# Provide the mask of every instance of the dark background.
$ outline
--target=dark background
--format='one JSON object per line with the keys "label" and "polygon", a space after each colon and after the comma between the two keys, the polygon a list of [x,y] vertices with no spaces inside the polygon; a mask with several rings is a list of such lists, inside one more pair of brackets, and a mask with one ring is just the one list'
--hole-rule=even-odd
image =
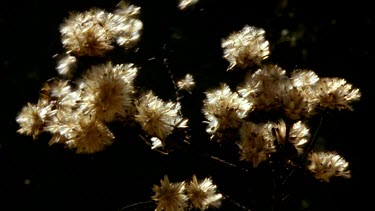
{"label": "dark background", "polygon": [[[118,61],[131,61],[142,67],[137,83],[146,89],[151,89],[162,98],[167,99],[173,96],[172,86],[163,59],[168,57],[169,67],[176,78],[189,73],[193,74],[198,85],[195,91],[196,95],[186,97],[184,102],[192,109],[185,111],[193,124],[192,141],[206,140],[200,112],[203,94],[206,89],[215,86],[222,81],[235,79],[236,73],[226,73],[228,62],[222,58],[221,39],[247,25],[264,28],[271,47],[271,55],[268,61],[276,63],[289,72],[297,67],[315,70],[320,77],[341,77],[361,90],[362,99],[353,105],[354,111],[333,112],[324,120],[319,135],[320,144],[327,150],[335,150],[349,162],[352,173],[352,180],[334,180],[328,184],[315,181],[307,175],[295,175],[284,191],[291,193],[278,210],[341,210],[354,205],[354,210],[361,210],[371,205],[373,179],[370,178],[373,140],[372,129],[374,114],[370,107],[373,94],[370,83],[373,79],[373,11],[369,3],[364,1],[300,1],[296,0],[268,1],[224,1],[202,0],[194,7],[183,12],[178,10],[175,1],[153,1],[139,0],[130,2],[141,7],[144,28],[138,51],[122,57],[113,57]],[[63,52],[58,27],[72,10],[82,11],[95,7],[112,10],[118,1],[80,0],[52,1],[24,0],[3,2],[0,7],[1,45],[0,61],[2,97],[1,102],[0,176],[0,210],[99,210],[112,211],[140,201],[148,201],[153,193],[151,187],[168,174],[172,182],[190,179],[193,173],[200,177],[212,176],[220,191],[232,197],[224,202],[221,210],[240,210],[233,201],[239,202],[252,210],[271,210],[272,176],[262,169],[245,174],[239,170],[211,160],[200,154],[182,153],[165,157],[153,151],[141,141],[134,139],[130,133],[114,126],[116,142],[104,152],[93,155],[78,155],[60,146],[48,146],[49,135],[43,135],[36,142],[30,137],[17,134],[18,125],[15,121],[18,112],[28,102],[37,102],[41,85],[50,78],[56,76],[54,55]],[[281,32],[286,29],[289,36],[282,36]]]}

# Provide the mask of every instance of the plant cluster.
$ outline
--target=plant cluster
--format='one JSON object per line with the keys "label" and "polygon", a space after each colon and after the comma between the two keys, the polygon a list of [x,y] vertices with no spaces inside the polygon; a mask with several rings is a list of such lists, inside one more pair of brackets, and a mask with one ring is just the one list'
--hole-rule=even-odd
{"label": "plant cluster", "polygon": [[[93,154],[107,149],[116,139],[116,135],[111,129],[111,122],[122,122],[125,128],[137,131],[141,140],[163,155],[185,147],[190,147],[190,121],[183,113],[181,99],[186,95],[192,95],[197,84],[192,73],[176,80],[172,77],[177,98],[165,101],[152,91],[136,86],[134,82],[142,69],[141,64],[129,63],[116,63],[110,59],[111,52],[121,48],[123,53],[134,50],[142,36],[143,23],[140,18],[141,8],[121,0],[113,11],[95,8],[82,12],[73,12],[64,20],[59,29],[64,52],[60,56],[56,66],[58,76],[45,82],[41,89],[39,99],[36,103],[28,102],[19,113],[16,120],[20,127],[18,133],[30,136],[36,140],[43,133],[50,133],[50,145],[60,144],[79,154]],[[305,168],[318,180],[328,182],[335,177],[351,178],[351,174],[348,162],[335,151],[314,151],[313,147],[320,124],[321,117],[329,110],[353,110],[352,103],[359,100],[361,96],[360,90],[354,87],[343,78],[332,77],[320,77],[311,69],[284,70],[281,66],[267,62],[270,52],[265,30],[254,26],[245,25],[241,30],[235,31],[222,39],[223,58],[228,62],[227,72],[240,71],[246,73],[241,83],[233,85],[223,81],[217,86],[205,91],[201,111],[204,117],[202,121],[211,140],[200,140],[236,149],[237,163],[249,163],[248,168],[257,168],[264,165],[274,169],[287,169],[279,178],[288,179],[288,175],[296,169]],[[205,210],[211,207],[219,207],[224,197],[217,190],[210,177],[199,182],[195,176],[188,182],[170,183],[166,175],[159,186],[153,186],[155,194],[152,198],[156,204],[156,210],[176,211],[181,210]],[[101,60],[106,57],[105,62],[90,65],[83,69],[79,62],[87,57]],[[181,0],[178,5],[182,12],[198,2]]]}

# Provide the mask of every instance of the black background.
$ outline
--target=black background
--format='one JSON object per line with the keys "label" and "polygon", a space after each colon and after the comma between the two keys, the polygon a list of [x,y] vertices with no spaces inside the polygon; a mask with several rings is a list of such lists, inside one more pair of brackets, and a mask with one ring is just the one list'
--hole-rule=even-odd
{"label": "black background", "polygon": [[[198,85],[194,95],[184,98],[189,108],[185,112],[189,115],[194,126],[193,140],[207,139],[204,132],[200,111],[203,92],[223,81],[235,79],[237,74],[225,72],[228,64],[222,57],[221,39],[248,24],[263,28],[271,45],[271,55],[268,61],[276,63],[288,71],[298,68],[308,68],[316,71],[319,76],[342,77],[361,90],[362,99],[353,105],[354,111],[333,112],[323,123],[320,133],[320,139],[325,149],[338,151],[350,164],[352,180],[335,180],[329,184],[317,182],[305,175],[296,175],[286,189],[291,195],[278,210],[326,210],[340,210],[353,206],[357,211],[372,205],[368,200],[372,193],[373,181],[370,177],[372,170],[373,139],[372,128],[374,118],[371,103],[373,93],[370,84],[373,76],[373,11],[369,3],[362,1],[299,1],[295,0],[269,1],[202,1],[186,11],[179,11],[175,1],[152,1],[140,0],[131,2],[141,7],[141,19],[144,24],[143,34],[137,51],[123,57],[112,57],[118,61],[131,61],[142,67],[137,83],[145,89],[151,89],[161,97],[167,99],[173,95],[172,87],[163,59],[168,58],[169,68],[177,79],[187,73],[193,74]],[[2,96],[1,101],[0,183],[0,210],[116,210],[139,201],[148,201],[153,193],[151,188],[167,173],[172,181],[181,181],[190,178],[194,172],[199,177],[212,176],[220,191],[253,210],[271,210],[271,198],[272,178],[262,169],[246,174],[236,169],[202,157],[183,153],[165,157],[153,151],[141,141],[132,139],[132,134],[115,127],[116,142],[104,152],[93,155],[78,155],[60,146],[48,146],[49,135],[42,135],[38,141],[16,133],[18,127],[14,117],[27,102],[37,102],[39,89],[46,80],[56,76],[54,55],[63,52],[58,27],[71,10],[82,11],[95,7],[112,10],[118,1],[81,0],[49,1],[30,0],[26,1],[8,1],[0,5],[1,46],[0,75]],[[280,33],[285,29],[296,38],[295,42],[285,39]],[[235,204],[229,200],[222,205],[222,210],[235,210]],[[149,210],[155,209],[151,202]]]}

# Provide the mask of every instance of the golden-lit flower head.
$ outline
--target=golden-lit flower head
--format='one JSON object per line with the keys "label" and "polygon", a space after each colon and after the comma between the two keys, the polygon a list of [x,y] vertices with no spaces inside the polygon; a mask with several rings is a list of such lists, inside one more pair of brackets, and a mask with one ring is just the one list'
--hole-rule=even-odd
{"label": "golden-lit flower head", "polygon": [[246,76],[244,83],[240,85],[237,89],[239,94],[243,97],[247,99],[254,104],[254,110],[275,110],[282,106],[282,96],[291,88],[291,84],[288,77],[286,75],[286,71],[277,65],[265,65],[260,69],[259,69],[253,73]]}
{"label": "golden-lit flower head", "polygon": [[295,147],[298,153],[302,153],[303,151],[303,146],[309,141],[310,137],[310,131],[308,127],[300,121],[296,122],[296,124],[295,122],[290,130],[289,137],[289,142],[291,142]]}
{"label": "golden-lit flower head", "polygon": [[79,112],[72,112],[71,110],[65,109],[57,109],[55,115],[51,117],[50,121],[48,123],[44,129],[46,131],[52,134],[52,136],[49,142],[49,145],[52,145],[58,143],[66,144],[66,140],[67,142],[69,137],[71,136],[69,135],[77,125],[77,120],[81,118],[76,116],[78,114],[83,114]]}
{"label": "golden-lit flower head", "polygon": [[178,4],[178,8],[181,10],[183,10],[187,9],[187,8],[192,6],[196,4],[199,0],[179,0]]}
{"label": "golden-lit flower head", "polygon": [[102,151],[108,146],[111,145],[115,137],[112,133],[104,123],[90,116],[85,114],[79,110],[74,111],[58,110],[56,115],[52,119],[49,123],[45,130],[50,132],[53,135],[48,145],[59,143],[65,144],[69,148],[80,154],[90,154]]}
{"label": "golden-lit flower head", "polygon": [[138,70],[133,64],[120,64],[113,66],[111,62],[107,62],[106,64],[92,66],[91,69],[84,73],[80,82],[79,85],[81,92],[81,101],[82,109],[85,113],[89,113],[96,116],[100,120],[108,122],[115,120],[116,115],[125,116],[127,115],[127,109],[132,106],[132,96],[134,89],[133,82]]}
{"label": "golden-lit flower head", "polygon": [[240,31],[232,33],[232,34],[223,40],[221,45],[224,51],[224,58],[230,62],[229,71],[236,67],[243,69],[250,67],[254,65],[260,65],[261,61],[269,57],[269,42],[265,38],[265,32],[263,29],[251,26],[245,26]]}
{"label": "golden-lit flower head", "polygon": [[[310,136],[310,132],[306,125],[301,121],[299,121],[293,124],[289,131],[289,133],[287,137],[286,134],[287,131],[285,122],[282,120],[275,124],[275,133],[277,140],[279,144],[283,144],[287,141],[292,144],[295,148],[297,153],[301,154],[303,152],[303,148],[305,144],[309,141]],[[288,137],[288,141],[285,139]]]}
{"label": "golden-lit flower head", "polygon": [[56,68],[59,74],[66,77],[72,77],[73,73],[77,67],[77,60],[75,56],[72,56],[68,54],[65,54],[58,62]]}
{"label": "golden-lit flower head", "polygon": [[168,176],[164,175],[164,180],[160,180],[161,184],[161,186],[154,185],[152,189],[155,193],[156,194],[152,196],[152,199],[156,202],[157,206],[158,207],[154,210],[157,211],[184,211],[184,210],[187,206],[187,202],[188,198],[185,194],[185,182],[171,183],[169,181]]}
{"label": "golden-lit flower head", "polygon": [[232,92],[227,84],[222,83],[219,88],[214,89],[206,92],[206,99],[204,99],[203,112],[208,122],[207,132],[211,134],[216,132],[219,129],[234,128],[239,126],[241,122],[241,119],[245,118],[247,115],[253,108],[251,103],[245,99],[239,96],[236,92]]}
{"label": "golden-lit flower head", "polygon": [[269,123],[265,124],[257,124],[250,122],[245,122],[240,129],[240,141],[238,144],[240,148],[240,160],[243,160],[252,163],[254,168],[258,167],[261,162],[267,160],[272,152],[275,152],[275,147],[273,143],[274,137],[272,134],[272,124]]}
{"label": "golden-lit flower head", "polygon": [[27,103],[18,114],[16,118],[16,122],[18,123],[20,127],[21,128],[17,130],[18,133],[32,136],[35,141],[38,137],[43,131],[46,124],[46,120],[55,113],[52,110],[52,105],[45,105],[39,101],[38,104]]}
{"label": "golden-lit flower head", "polygon": [[315,109],[317,104],[315,100],[311,100],[315,98],[310,98],[305,94],[304,90],[298,89],[294,87],[293,88],[287,91],[285,95],[282,96],[282,101],[284,113],[289,119],[294,120],[300,120],[304,118],[307,118],[315,114]]}
{"label": "golden-lit flower head", "polygon": [[332,177],[336,177],[351,178],[350,170],[348,169],[349,163],[343,158],[335,152],[314,152],[310,154],[308,158],[310,162],[309,166],[308,164],[308,169],[313,173],[316,179],[326,181],[324,182],[329,182]]}
{"label": "golden-lit flower head", "polygon": [[192,180],[188,184],[186,188],[187,195],[191,204],[191,205],[194,209],[198,209],[202,211],[212,207],[218,208],[221,204],[222,195],[216,191],[217,187],[212,181],[211,178],[206,178],[202,181],[198,181],[195,175],[193,175]]}
{"label": "golden-lit flower head", "polygon": [[323,78],[319,80],[316,88],[317,96],[319,100],[320,106],[325,108],[343,110],[341,109],[353,110],[350,104],[354,101],[358,101],[361,96],[359,89],[353,88],[351,84],[347,83],[345,79],[337,78]]}
{"label": "golden-lit flower head", "polygon": [[46,124],[50,125],[56,115],[62,112],[68,114],[80,108],[78,103],[81,99],[79,90],[75,90],[70,84],[70,81],[56,78],[53,78],[44,83],[41,89],[40,94],[39,102],[42,102],[42,106],[51,106],[53,113],[53,115]]}
{"label": "golden-lit flower head", "polygon": [[108,146],[111,145],[115,137],[112,133],[107,127],[106,125],[99,121],[94,121],[87,118],[82,118],[74,128],[68,135],[67,133],[67,139],[66,144],[70,147],[68,148],[76,149],[76,153],[81,153],[90,154],[102,151]]}
{"label": "golden-lit flower head", "polygon": [[130,48],[136,45],[140,41],[141,33],[143,28],[143,24],[141,20],[139,20],[140,11],[140,7],[134,5],[128,4],[130,3],[124,1],[120,1],[114,11],[108,26],[109,30],[114,34],[117,44],[125,48]]}
{"label": "golden-lit flower head", "polygon": [[[175,126],[176,128],[178,122],[181,122],[182,118],[179,114],[181,107],[179,103],[169,102],[165,102],[160,99],[152,93],[152,90],[147,93],[142,95],[140,99],[136,103],[136,107],[138,112],[135,116],[135,120],[141,125],[143,129],[148,135],[155,136],[164,141],[167,136],[172,133]],[[177,127],[181,127],[185,127],[185,125],[181,125]]]}
{"label": "golden-lit flower head", "polygon": [[186,74],[185,77],[177,82],[177,85],[180,90],[185,90],[189,92],[190,92],[195,85],[195,83],[192,75],[190,74]]}
{"label": "golden-lit flower head", "polygon": [[112,44],[114,36],[111,32],[107,27],[111,17],[111,14],[103,10],[99,9],[91,9],[84,12],[72,12],[68,18],[64,20],[60,27],[61,37],[63,46],[68,52],[73,54],[77,56],[81,56],[85,55],[90,56],[101,56],[114,48]]}
{"label": "golden-lit flower head", "polygon": [[294,87],[299,88],[315,85],[319,80],[319,78],[317,74],[314,71],[305,69],[295,69],[291,74],[291,79]]}
{"label": "golden-lit flower head", "polygon": [[282,98],[283,109],[286,116],[292,120],[300,120],[304,118],[308,118],[315,114],[316,114],[316,108],[318,101],[315,91],[315,87],[319,79],[319,78],[314,71],[305,69],[295,69],[291,74],[291,79],[290,77],[291,84],[291,88],[287,89],[285,94],[281,96]]}
{"label": "golden-lit flower head", "polygon": [[50,104],[54,104],[59,107],[59,106],[68,103],[62,100],[72,93],[72,88],[70,85],[68,80],[65,80],[57,78],[52,78],[50,79],[44,83],[40,91],[40,96],[39,100],[44,104],[46,105]]}

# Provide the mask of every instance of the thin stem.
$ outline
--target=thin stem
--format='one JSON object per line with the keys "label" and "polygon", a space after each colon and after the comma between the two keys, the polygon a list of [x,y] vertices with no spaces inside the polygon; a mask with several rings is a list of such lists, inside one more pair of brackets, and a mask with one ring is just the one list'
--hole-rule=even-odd
{"label": "thin stem", "polygon": [[315,131],[315,133],[314,133],[310,143],[309,144],[307,148],[302,157],[301,161],[305,160],[306,157],[311,150],[313,145],[315,144],[317,137],[319,131],[322,125],[323,120],[323,116],[324,115],[320,116],[320,120],[318,126],[318,127]]}
{"label": "thin stem", "polygon": [[242,209],[247,211],[251,211],[252,210],[248,208],[234,200],[229,197],[228,195],[222,194],[223,198],[228,201],[229,201],[238,207]]}
{"label": "thin stem", "polygon": [[[318,126],[314,133],[310,142],[300,159],[298,165],[294,167],[293,168],[280,184],[277,183],[276,179],[275,179],[277,175],[275,175],[275,168],[272,168],[273,179],[274,193],[272,197],[274,204],[273,202],[272,210],[274,211],[278,209],[281,204],[280,203],[290,196],[289,195],[289,194],[285,195],[281,190],[281,193],[279,188],[285,187],[284,186],[298,168],[302,168],[302,166],[307,155],[310,151],[315,143],[317,138],[317,135],[322,125],[323,117],[321,115]],[[289,138],[290,126],[287,125],[286,142]],[[276,161],[275,164],[277,163]]]}
{"label": "thin stem", "polygon": [[[273,190],[272,198],[273,202],[271,207],[272,211],[280,210],[282,203],[291,195],[289,194],[284,194],[283,190],[281,189],[283,186],[285,182],[285,180],[281,184],[278,184],[276,179],[278,175],[277,176],[276,172],[274,167],[272,170],[272,179],[274,191]],[[287,175],[290,176],[291,174]]]}
{"label": "thin stem", "polygon": [[248,172],[248,169],[238,167],[238,166],[234,164],[219,158],[214,156],[210,156],[210,158],[221,163],[223,163],[234,168],[240,169],[241,170],[245,172]]}
{"label": "thin stem", "polygon": [[[315,143],[317,138],[317,135],[322,125],[323,120],[323,116],[321,116],[320,119],[318,126],[314,133],[312,138],[307,148],[304,152],[300,160],[300,162],[298,168],[302,168],[303,162],[310,151]],[[291,172],[285,178],[283,182],[282,181],[282,185],[284,185],[296,170],[297,168],[296,166],[295,168],[293,168]]]}
{"label": "thin stem", "polygon": [[163,63],[167,70],[174,87],[175,92],[176,96],[176,100],[179,101],[180,99],[178,91],[178,88],[176,83],[174,79],[174,76],[169,65],[167,54],[167,48],[165,43],[163,46],[163,50],[164,54]]}
{"label": "thin stem", "polygon": [[[138,210],[140,207],[137,206],[141,206],[143,207],[141,208],[149,208],[154,206],[152,200],[147,201],[139,202],[123,207],[117,211],[125,211],[125,210],[129,211],[134,210]],[[149,205],[147,206],[143,206],[141,205]]]}

